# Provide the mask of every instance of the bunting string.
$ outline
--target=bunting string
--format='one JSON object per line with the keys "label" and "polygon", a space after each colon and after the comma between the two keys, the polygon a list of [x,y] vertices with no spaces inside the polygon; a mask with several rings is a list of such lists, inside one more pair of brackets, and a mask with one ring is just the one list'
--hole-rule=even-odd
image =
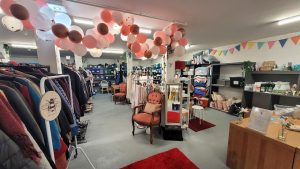
{"label": "bunting string", "polygon": [[232,47],[230,47],[226,49],[212,49],[214,48],[208,49],[208,53],[211,55],[216,56],[221,56],[221,55],[226,56],[229,54],[227,53],[233,54],[234,52],[238,52],[242,50],[251,49],[253,49],[255,45],[258,50],[259,50],[266,46],[269,48],[267,49],[272,49],[274,45],[278,42],[279,46],[280,45],[283,49],[289,40],[290,41],[295,45],[297,45],[300,40],[300,35],[297,35],[289,38],[285,38],[277,40],[263,41],[256,41],[258,42],[250,41],[244,41]]}

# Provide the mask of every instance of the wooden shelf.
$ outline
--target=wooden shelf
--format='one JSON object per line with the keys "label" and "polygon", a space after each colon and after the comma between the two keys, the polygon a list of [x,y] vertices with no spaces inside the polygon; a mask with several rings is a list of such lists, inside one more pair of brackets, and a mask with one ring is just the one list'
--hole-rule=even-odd
{"label": "wooden shelf", "polygon": [[212,66],[231,66],[238,65],[242,65],[245,63],[243,62],[236,62],[232,63],[222,63],[216,64],[212,64]]}
{"label": "wooden shelf", "polygon": [[300,71],[254,71],[253,70],[252,75],[300,75]]}
{"label": "wooden shelf", "polygon": [[261,94],[272,95],[284,97],[296,98],[300,99],[300,96],[297,96],[285,95],[274,93],[259,92],[247,90],[244,90],[244,92],[259,93]]}

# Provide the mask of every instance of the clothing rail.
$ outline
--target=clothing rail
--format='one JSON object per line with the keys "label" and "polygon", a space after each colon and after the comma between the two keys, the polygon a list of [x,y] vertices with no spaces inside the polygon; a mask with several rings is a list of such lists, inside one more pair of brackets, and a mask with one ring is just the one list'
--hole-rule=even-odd
{"label": "clothing rail", "polygon": [[31,64],[27,65],[13,65],[9,64],[11,65],[3,64],[0,63],[0,67],[4,67],[2,68],[6,67],[11,68],[21,67],[22,69],[22,67],[27,68],[25,67],[34,68],[46,68],[48,72],[49,70],[50,72],[50,67],[49,66],[39,65],[29,65]]}
{"label": "clothing rail", "polygon": [[[71,110],[74,114],[74,109],[72,92],[71,79],[69,75],[59,75],[55,76],[51,76],[43,77],[40,82],[40,89],[43,96],[45,93],[45,84],[46,80],[49,80],[63,78],[68,78],[70,93]],[[54,152],[53,148],[52,137],[50,128],[50,124],[48,120],[45,120],[47,136],[49,147],[50,154],[53,161],[55,164]],[[72,144],[71,146],[74,150],[75,148],[75,153],[76,153],[74,157],[76,158],[77,156],[77,152],[78,148],[84,155],[93,169],[95,169],[95,167],[94,166],[85,152],[83,148],[77,146],[77,138],[76,135],[74,139],[75,141],[74,147]],[[71,151],[71,153],[70,158],[72,155],[73,151]],[[70,159],[68,162],[68,167],[69,165]]]}

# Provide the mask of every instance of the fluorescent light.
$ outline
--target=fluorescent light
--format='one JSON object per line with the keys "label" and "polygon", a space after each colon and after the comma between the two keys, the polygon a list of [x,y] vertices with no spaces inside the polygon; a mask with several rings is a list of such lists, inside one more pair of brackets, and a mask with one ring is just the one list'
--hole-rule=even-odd
{"label": "fluorescent light", "polygon": [[94,25],[93,21],[91,20],[85,19],[73,18],[73,20],[75,23],[89,25]]}
{"label": "fluorescent light", "polygon": [[56,12],[60,12],[67,13],[67,12],[64,6],[55,4],[47,3],[49,4],[47,4],[49,8]]}
{"label": "fluorescent light", "polygon": [[140,33],[151,34],[152,32],[152,30],[151,29],[141,28],[139,30]]}
{"label": "fluorescent light", "polygon": [[105,49],[101,52],[105,53],[118,54],[123,54],[124,52],[124,50],[122,49]]}
{"label": "fluorescent light", "polygon": [[18,48],[22,48],[33,49],[37,49],[37,46],[32,44],[11,44],[11,47]]}
{"label": "fluorescent light", "polygon": [[296,15],[298,16],[295,16],[283,19],[279,21],[278,20],[278,25],[282,25],[291,23],[295,22],[300,21],[300,15]]}

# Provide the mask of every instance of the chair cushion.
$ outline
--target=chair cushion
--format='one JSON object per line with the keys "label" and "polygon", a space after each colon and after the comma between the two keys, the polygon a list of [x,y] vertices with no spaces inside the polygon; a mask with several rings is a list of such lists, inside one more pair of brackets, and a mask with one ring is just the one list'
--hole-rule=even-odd
{"label": "chair cushion", "polygon": [[147,102],[144,109],[144,112],[149,113],[160,112],[161,110],[161,104],[154,104]]}
{"label": "chair cushion", "polygon": [[121,97],[127,95],[124,93],[115,93],[114,96]]}
{"label": "chair cushion", "polygon": [[148,96],[148,102],[153,104],[157,104],[161,103],[162,95],[158,92],[151,92]]}
{"label": "chair cushion", "polygon": [[[140,124],[149,125],[150,125],[151,120],[152,116],[151,114],[145,113],[137,113],[139,114],[135,114],[133,117],[133,120]],[[159,124],[160,122],[160,117],[158,116],[154,116],[154,119],[152,124],[155,125]]]}
{"label": "chair cushion", "polygon": [[126,84],[127,83],[121,83],[120,85],[119,83],[120,91],[120,92],[125,93],[126,91],[126,87],[127,89]]}

